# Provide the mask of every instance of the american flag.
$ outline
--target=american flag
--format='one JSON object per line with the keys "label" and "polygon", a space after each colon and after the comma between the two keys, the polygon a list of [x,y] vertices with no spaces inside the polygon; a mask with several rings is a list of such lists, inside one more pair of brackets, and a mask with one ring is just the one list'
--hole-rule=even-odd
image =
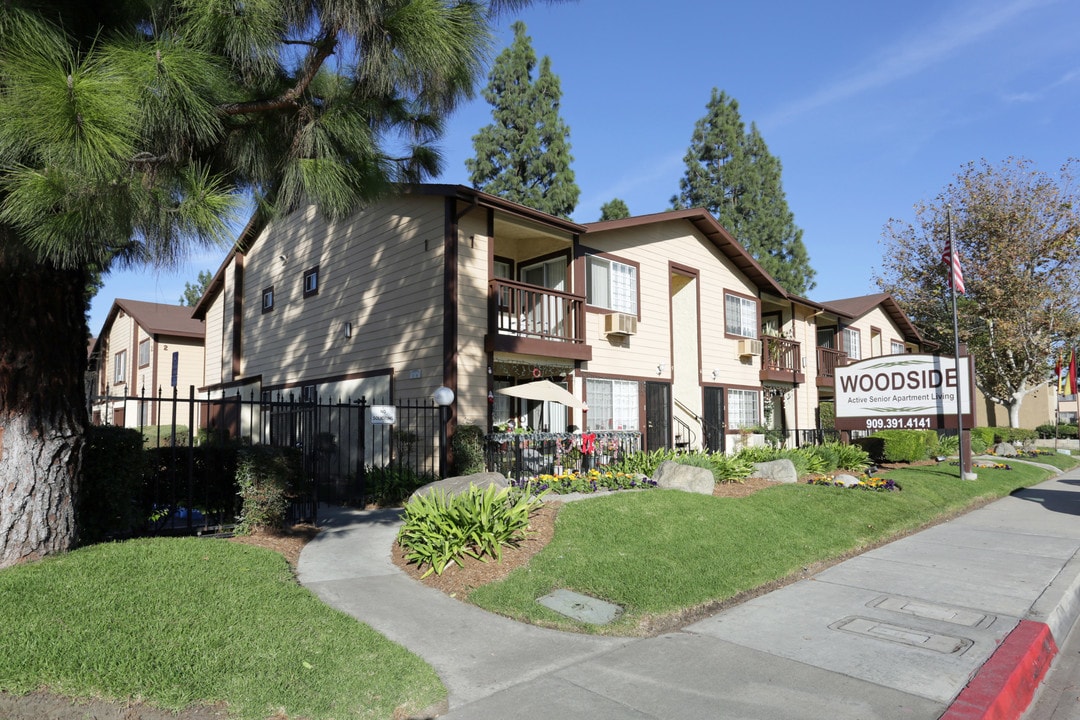
{"label": "american flag", "polygon": [[944,251],[942,255],[942,262],[950,266],[951,276],[951,284],[955,292],[965,295],[965,289],[959,255],[954,251],[952,237],[946,239]]}

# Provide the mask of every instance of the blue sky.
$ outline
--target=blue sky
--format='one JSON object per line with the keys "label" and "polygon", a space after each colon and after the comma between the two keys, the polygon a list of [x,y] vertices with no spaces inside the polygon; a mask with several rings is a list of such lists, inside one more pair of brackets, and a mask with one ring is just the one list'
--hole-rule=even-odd
{"label": "blue sky", "polygon": [[[510,42],[512,20],[524,20],[538,56],[548,55],[563,87],[562,116],[570,128],[574,172],[582,194],[572,219],[583,223],[599,219],[601,205],[618,196],[634,215],[664,211],[677,191],[694,123],[703,116],[713,86],[737,99],[744,123],[756,122],[770,150],[782,162],[784,190],[817,275],[810,299],[827,300],[876,292],[873,277],[882,263],[882,228],[891,217],[912,220],[914,203],[934,198],[968,162],[984,159],[996,164],[1010,156],[1026,157],[1052,176],[1068,158],[1080,155],[1080,4],[1074,0],[912,0],[902,3],[847,0],[759,0],[750,4],[722,0],[671,0],[667,2],[582,0],[552,5],[538,5],[502,20],[494,54]],[[216,271],[226,251],[197,252],[176,272],[146,268],[110,274],[91,307],[90,332],[98,332],[115,297],[175,304],[199,270]],[[473,155],[472,136],[490,120],[490,107],[479,94],[452,117],[442,146],[446,168],[436,182],[469,184],[464,160]]]}

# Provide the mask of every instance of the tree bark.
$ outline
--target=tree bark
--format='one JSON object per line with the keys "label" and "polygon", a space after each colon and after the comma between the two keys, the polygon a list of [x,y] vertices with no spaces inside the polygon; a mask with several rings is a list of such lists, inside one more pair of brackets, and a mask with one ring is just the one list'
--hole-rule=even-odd
{"label": "tree bark", "polygon": [[83,270],[62,270],[37,261],[8,228],[0,225],[0,432],[0,568],[71,549],[76,541],[75,502],[86,421],[85,378],[88,343],[85,314],[87,272]]}

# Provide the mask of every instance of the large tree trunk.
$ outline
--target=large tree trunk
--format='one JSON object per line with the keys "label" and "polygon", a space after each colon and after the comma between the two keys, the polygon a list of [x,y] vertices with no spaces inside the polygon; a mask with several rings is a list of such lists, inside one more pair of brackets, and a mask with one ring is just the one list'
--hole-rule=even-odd
{"label": "large tree trunk", "polygon": [[6,227],[0,225],[0,568],[69,550],[76,542],[75,503],[86,419],[84,381],[88,348],[85,316],[86,272],[64,271],[35,261]]}

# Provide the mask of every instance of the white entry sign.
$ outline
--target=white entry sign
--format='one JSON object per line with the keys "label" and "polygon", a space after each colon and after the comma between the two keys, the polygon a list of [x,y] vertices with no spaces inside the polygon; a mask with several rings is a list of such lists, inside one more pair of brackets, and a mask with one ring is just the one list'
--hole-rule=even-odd
{"label": "white entry sign", "polygon": [[926,354],[907,354],[875,357],[835,369],[835,414],[837,418],[885,416],[909,416],[955,415],[957,411],[957,392],[960,396],[960,410],[965,416],[971,412],[969,357],[961,357],[958,369],[955,358]]}
{"label": "white entry sign", "polygon": [[371,405],[371,412],[372,424],[381,425],[393,425],[396,421],[396,407],[392,405]]}

